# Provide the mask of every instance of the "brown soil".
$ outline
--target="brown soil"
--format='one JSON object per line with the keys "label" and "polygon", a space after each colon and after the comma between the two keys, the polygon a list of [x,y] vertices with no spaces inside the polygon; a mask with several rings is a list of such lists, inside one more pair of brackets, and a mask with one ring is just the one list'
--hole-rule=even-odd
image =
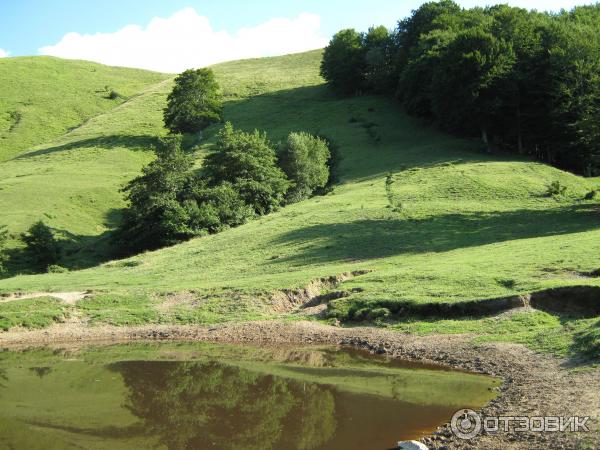
{"label": "brown soil", "polygon": [[302,288],[298,289],[277,291],[270,296],[270,301],[271,307],[274,312],[289,312],[301,308],[311,308],[326,303],[331,300],[348,296],[350,293],[346,291],[337,291],[323,294],[323,292],[338,286],[343,282],[358,276],[364,275],[370,272],[369,270],[357,270],[359,271],[347,272],[337,275],[312,280],[309,284]]}
{"label": "brown soil", "polygon": [[473,345],[470,336],[463,335],[418,337],[370,327],[342,328],[322,325],[311,322],[271,322],[233,323],[214,326],[183,326],[151,325],[135,327],[89,326],[75,323],[55,325],[46,329],[33,331],[17,330],[0,333],[0,346],[14,348],[38,345],[68,345],[98,342],[116,342],[130,340],[187,340],[244,343],[282,344],[287,343],[308,343],[348,345],[400,358],[450,366],[456,368],[498,376],[504,380],[500,395],[482,410],[485,415],[544,416],[592,416],[591,433],[500,433],[493,435],[483,435],[468,441],[461,441],[452,435],[447,425],[422,440],[431,448],[438,449],[478,448],[485,449],[553,449],[600,448],[600,430],[598,424],[600,413],[600,369],[577,371],[566,361],[535,353],[519,345],[491,343]]}
{"label": "brown soil", "polygon": [[41,292],[26,294],[16,294],[10,295],[6,297],[0,297],[0,303],[13,301],[18,300],[39,298],[44,297],[51,297],[59,299],[68,304],[72,305],[88,296],[89,292],[86,291],[82,292]]}

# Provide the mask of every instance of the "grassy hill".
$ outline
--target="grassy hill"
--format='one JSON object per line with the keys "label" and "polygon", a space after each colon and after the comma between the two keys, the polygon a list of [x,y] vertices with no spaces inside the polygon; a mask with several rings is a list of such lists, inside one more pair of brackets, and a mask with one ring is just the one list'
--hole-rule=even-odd
{"label": "grassy hill", "polygon": [[[15,57],[0,60],[0,79],[2,79],[2,93],[0,97],[0,160],[5,160],[24,150],[49,141],[79,126],[92,117],[109,110],[145,88],[169,77],[166,75],[140,70],[112,67],[84,61],[67,61],[51,57]],[[113,98],[109,97],[114,90]]]}
{"label": "grassy hill", "polygon": [[[275,142],[291,131],[301,130],[328,135],[338,145],[343,156],[342,181],[332,194],[304,201],[235,229],[169,248],[67,274],[18,276],[0,281],[0,292],[94,290],[98,295],[77,307],[96,321],[131,323],[169,321],[198,323],[274,316],[270,293],[306,286],[313,279],[359,270],[371,272],[347,281],[340,287],[353,295],[333,302],[329,309],[340,318],[351,319],[387,314],[394,305],[468,301],[528,293],[544,289],[576,285],[600,285],[600,279],[589,274],[600,268],[597,256],[600,245],[600,213],[596,201],[583,200],[589,191],[600,187],[599,179],[586,179],[512,155],[485,153],[475,142],[446,135],[406,116],[393,101],[373,96],[342,98],[332,95],[319,76],[320,52],[226,63],[214,67],[226,97],[225,117],[238,128],[266,130]],[[132,177],[151,156],[144,149],[163,131],[159,113],[170,85],[167,80],[146,88],[142,93],[53,141],[0,165],[0,208],[11,213],[6,221],[14,233],[45,213],[49,224],[73,239],[65,264],[86,266],[103,258],[102,239],[117,219],[122,202],[116,188]],[[415,332],[475,332],[487,339],[510,339],[557,352],[567,352],[576,333],[594,326],[596,319],[567,319],[540,311],[497,318],[416,321],[410,318],[394,322],[394,328]],[[545,196],[547,186],[556,180],[568,188],[562,197]],[[167,311],[159,303],[182,291],[187,293]],[[210,151],[212,138],[218,127],[213,127],[199,153]],[[41,199],[38,192],[52,193]]]}
{"label": "grassy hill", "polygon": [[[170,87],[170,79],[146,88],[130,99],[107,112],[91,118],[83,125],[56,139],[28,150],[7,161],[0,163],[0,207],[5,213],[2,220],[15,238],[36,220],[43,219],[67,241],[63,264],[73,268],[89,266],[108,256],[108,250],[104,237],[106,232],[119,220],[119,211],[124,205],[120,188],[130,179],[137,175],[142,167],[151,160],[151,152],[147,150],[154,142],[157,136],[164,132],[162,125],[162,106]],[[12,265],[19,269],[22,265],[17,255]],[[18,248],[18,244],[14,238],[12,245]]]}

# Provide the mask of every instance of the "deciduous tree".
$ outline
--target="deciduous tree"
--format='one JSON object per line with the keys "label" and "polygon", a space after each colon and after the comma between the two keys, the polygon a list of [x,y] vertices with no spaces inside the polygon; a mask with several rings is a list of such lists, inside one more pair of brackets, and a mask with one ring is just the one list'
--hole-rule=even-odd
{"label": "deciduous tree", "polygon": [[206,69],[187,70],[176,77],[173,89],[167,99],[167,106],[164,110],[164,124],[173,133],[197,133],[212,124],[218,122],[222,119],[223,106],[221,93],[212,69]]}

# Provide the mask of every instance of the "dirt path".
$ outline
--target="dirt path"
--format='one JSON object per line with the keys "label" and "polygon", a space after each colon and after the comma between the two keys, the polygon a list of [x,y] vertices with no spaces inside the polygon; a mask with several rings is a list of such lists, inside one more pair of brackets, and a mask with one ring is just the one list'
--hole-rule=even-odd
{"label": "dirt path", "polygon": [[8,302],[17,300],[30,299],[44,297],[50,297],[57,298],[68,304],[73,305],[78,301],[84,299],[89,293],[86,291],[82,292],[40,292],[28,294],[20,295],[17,294],[6,297],[0,297],[0,303]]}
{"label": "dirt path", "polygon": [[37,345],[78,345],[94,342],[114,342],[137,339],[186,340],[245,343],[309,343],[350,345],[395,357],[448,365],[453,367],[502,377],[504,381],[500,396],[481,410],[485,415],[542,416],[590,416],[594,419],[588,423],[593,433],[499,433],[495,435],[483,435],[468,441],[461,441],[452,435],[448,426],[441,427],[434,435],[422,439],[430,448],[439,449],[479,448],[484,449],[553,449],[600,448],[600,434],[598,424],[600,413],[600,369],[577,371],[571,370],[565,361],[535,353],[517,344],[470,344],[470,336],[461,335],[420,337],[374,328],[338,328],[307,322],[282,323],[278,322],[253,322],[206,326],[176,326],[160,325],[133,327],[116,327],[108,326],[88,327],[83,324],[59,324],[43,330],[29,331],[13,331],[0,333],[0,347],[23,347]]}

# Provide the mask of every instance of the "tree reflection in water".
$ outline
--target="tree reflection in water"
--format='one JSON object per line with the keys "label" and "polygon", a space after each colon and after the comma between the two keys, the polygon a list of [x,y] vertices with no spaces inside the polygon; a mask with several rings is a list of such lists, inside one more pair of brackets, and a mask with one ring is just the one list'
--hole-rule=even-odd
{"label": "tree reflection in water", "polygon": [[161,443],[173,450],[214,448],[223,449],[250,449],[296,448],[306,450],[317,448],[327,442],[334,436],[336,428],[334,397],[330,389],[319,385],[284,379],[214,362],[138,362],[118,362],[111,367],[122,375],[129,390],[126,406],[135,415],[144,421],[148,434],[157,436]]}

